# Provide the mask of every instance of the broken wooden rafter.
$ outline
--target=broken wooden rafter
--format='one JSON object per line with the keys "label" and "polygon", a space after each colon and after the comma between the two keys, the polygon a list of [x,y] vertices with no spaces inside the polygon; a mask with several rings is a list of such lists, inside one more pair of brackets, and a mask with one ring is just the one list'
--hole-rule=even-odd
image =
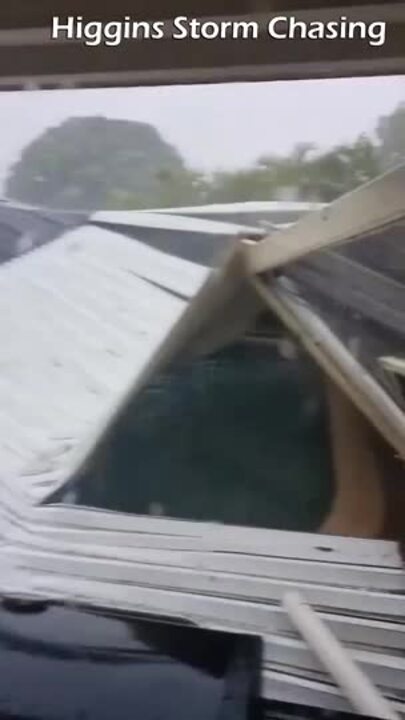
{"label": "broken wooden rafter", "polygon": [[328,299],[337,302],[341,306],[372,320],[386,328],[402,335],[405,331],[405,286],[399,282],[360,263],[335,252],[322,252],[301,262],[292,264],[288,269],[288,276],[307,287],[316,291]]}
{"label": "broken wooden rafter", "polygon": [[394,448],[405,459],[405,419],[402,411],[352,355],[321,319],[280,281],[266,283],[261,279],[252,277],[251,281],[259,294],[271,310],[276,313],[293,334],[299,338],[302,344],[328,375],[352,400],[359,409]]}
{"label": "broken wooden rafter", "polygon": [[399,222],[405,218],[405,164],[339,198],[323,209],[309,214],[292,226],[266,238],[254,245],[245,246],[249,270],[253,275],[277,268],[304,257],[315,251],[324,249],[365,236],[372,234],[391,224]]}

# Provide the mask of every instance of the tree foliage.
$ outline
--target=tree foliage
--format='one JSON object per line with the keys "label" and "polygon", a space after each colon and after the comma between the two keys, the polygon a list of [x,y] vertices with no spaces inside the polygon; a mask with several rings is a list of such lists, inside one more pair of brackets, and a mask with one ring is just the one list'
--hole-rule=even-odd
{"label": "tree foliage", "polygon": [[7,184],[8,195],[21,201],[52,207],[84,209],[95,209],[105,207],[111,193],[117,198],[139,206],[147,206],[154,196],[158,199],[162,173],[173,173],[180,176],[186,172],[183,161],[178,151],[163,140],[155,128],[143,123],[107,119],[102,117],[70,118],[58,127],[49,129],[26,149],[12,171]]}
{"label": "tree foliage", "polygon": [[381,171],[381,164],[379,150],[369,138],[361,136],[351,145],[343,145],[321,154],[311,145],[298,145],[288,157],[274,158],[261,158],[252,169],[231,173],[220,173],[215,176],[207,193],[210,200],[220,202],[281,199],[287,190],[291,189],[296,197],[301,200],[329,202],[344,193],[377,176]]}
{"label": "tree foliage", "polygon": [[377,128],[377,136],[379,140],[382,163],[385,169],[389,169],[401,163],[405,162],[405,101],[391,114],[380,119]]}
{"label": "tree foliage", "polygon": [[232,172],[218,172],[208,177],[187,168],[178,151],[163,140],[155,128],[143,123],[111,120],[100,117],[73,118],[48,131],[28,147],[10,174],[7,190],[9,196],[28,203],[52,207],[84,209],[128,209],[176,206],[214,202],[228,202],[281,199],[287,196],[302,200],[330,202],[337,197],[372,179],[385,170],[405,160],[405,104],[401,104],[391,115],[381,118],[376,128],[375,137],[361,136],[352,143],[321,152],[312,144],[298,143],[288,156],[260,157],[252,167]]}

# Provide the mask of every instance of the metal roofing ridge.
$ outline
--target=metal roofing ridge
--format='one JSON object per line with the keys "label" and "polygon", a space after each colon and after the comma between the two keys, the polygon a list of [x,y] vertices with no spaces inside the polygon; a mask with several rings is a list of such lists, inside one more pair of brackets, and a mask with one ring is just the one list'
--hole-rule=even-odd
{"label": "metal roofing ridge", "polygon": [[261,234],[261,230],[254,226],[248,226],[236,223],[224,222],[221,220],[204,219],[185,216],[179,214],[171,213],[139,211],[101,211],[90,216],[90,222],[97,223],[123,225],[160,230],[164,230],[176,232],[196,232],[214,235],[230,235],[253,234],[257,235]]}
{"label": "metal roofing ridge", "polygon": [[110,236],[113,241],[116,241],[117,236],[123,241],[125,241],[128,247],[137,247],[139,251],[143,251],[160,262],[169,265],[177,265],[184,270],[188,270],[192,272],[202,271],[204,266],[186,259],[171,255],[153,247],[135,238],[128,238],[128,236],[116,230],[112,230],[108,227],[99,227],[90,223],[83,223],[78,226],[63,228],[61,234],[51,242],[36,247],[28,253],[18,256],[11,261],[0,265],[0,281],[2,274],[8,274],[13,273],[14,268],[26,264],[31,264],[40,260],[43,255],[58,254],[64,244],[67,251],[69,243],[81,242],[86,240],[86,232],[98,232],[106,237]]}
{"label": "metal roofing ridge", "polygon": [[284,211],[288,212],[295,211],[309,211],[319,209],[326,207],[327,203],[317,202],[295,201],[280,201],[276,200],[262,201],[247,201],[223,203],[217,203],[189,206],[185,206],[165,208],[154,208],[135,211],[141,213],[165,213],[169,214],[173,213],[214,212],[239,212],[247,211],[258,212],[262,211],[267,212],[277,212]]}
{"label": "metal roofing ridge", "polygon": [[58,219],[60,215],[61,221],[65,217],[69,217],[81,219],[88,217],[91,211],[88,210],[72,209],[54,208],[46,206],[41,206],[33,205],[5,197],[0,197],[0,211],[2,207],[13,210],[21,210],[29,213],[36,214],[42,218]]}

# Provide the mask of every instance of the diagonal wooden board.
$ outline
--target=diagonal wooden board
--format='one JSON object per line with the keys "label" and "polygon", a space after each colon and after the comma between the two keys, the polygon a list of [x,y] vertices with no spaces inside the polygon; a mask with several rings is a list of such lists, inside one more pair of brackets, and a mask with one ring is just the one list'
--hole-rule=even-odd
{"label": "diagonal wooden board", "polygon": [[305,287],[316,291],[324,297],[341,304],[343,297],[345,307],[368,318],[401,335],[405,332],[405,285],[383,273],[370,268],[337,252],[324,251],[288,267],[288,276]]}
{"label": "diagonal wooden board", "polygon": [[303,345],[327,374],[358,407],[376,428],[397,451],[401,457],[405,459],[405,422],[403,412],[387,394],[349,352],[342,343],[316,314],[283,284],[278,279],[266,285],[260,278],[251,277],[251,281],[258,293],[271,310],[276,313],[293,334],[299,338]]}
{"label": "diagonal wooden board", "polygon": [[293,261],[304,257],[315,251],[325,249],[375,232],[391,224],[399,222],[405,218],[405,164],[343,196],[323,209],[309,214],[295,224],[286,229],[264,239],[260,243],[247,245],[245,250],[249,269],[252,274],[260,273],[281,267]]}

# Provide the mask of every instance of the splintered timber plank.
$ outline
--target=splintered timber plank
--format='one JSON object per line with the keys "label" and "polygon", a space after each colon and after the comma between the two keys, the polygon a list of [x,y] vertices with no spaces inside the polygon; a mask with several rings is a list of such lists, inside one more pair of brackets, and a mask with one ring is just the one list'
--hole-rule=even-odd
{"label": "splintered timber plank", "polygon": [[368,615],[384,615],[392,618],[405,616],[405,595],[401,594],[339,588],[332,586],[286,580],[277,580],[253,576],[169,567],[136,565],[127,562],[83,557],[22,549],[10,551],[17,566],[31,571],[59,575],[97,580],[144,587],[152,587],[186,593],[195,593],[253,601],[276,603],[280,602],[286,592],[299,587],[308,602],[317,607]]}
{"label": "splintered timber plank", "polygon": [[336,200],[324,209],[309,214],[292,226],[263,240],[255,245],[246,246],[246,252],[249,268],[252,273],[259,273],[280,267],[320,249],[327,248],[373,233],[388,225],[399,221],[405,217],[405,165],[402,165]]}

